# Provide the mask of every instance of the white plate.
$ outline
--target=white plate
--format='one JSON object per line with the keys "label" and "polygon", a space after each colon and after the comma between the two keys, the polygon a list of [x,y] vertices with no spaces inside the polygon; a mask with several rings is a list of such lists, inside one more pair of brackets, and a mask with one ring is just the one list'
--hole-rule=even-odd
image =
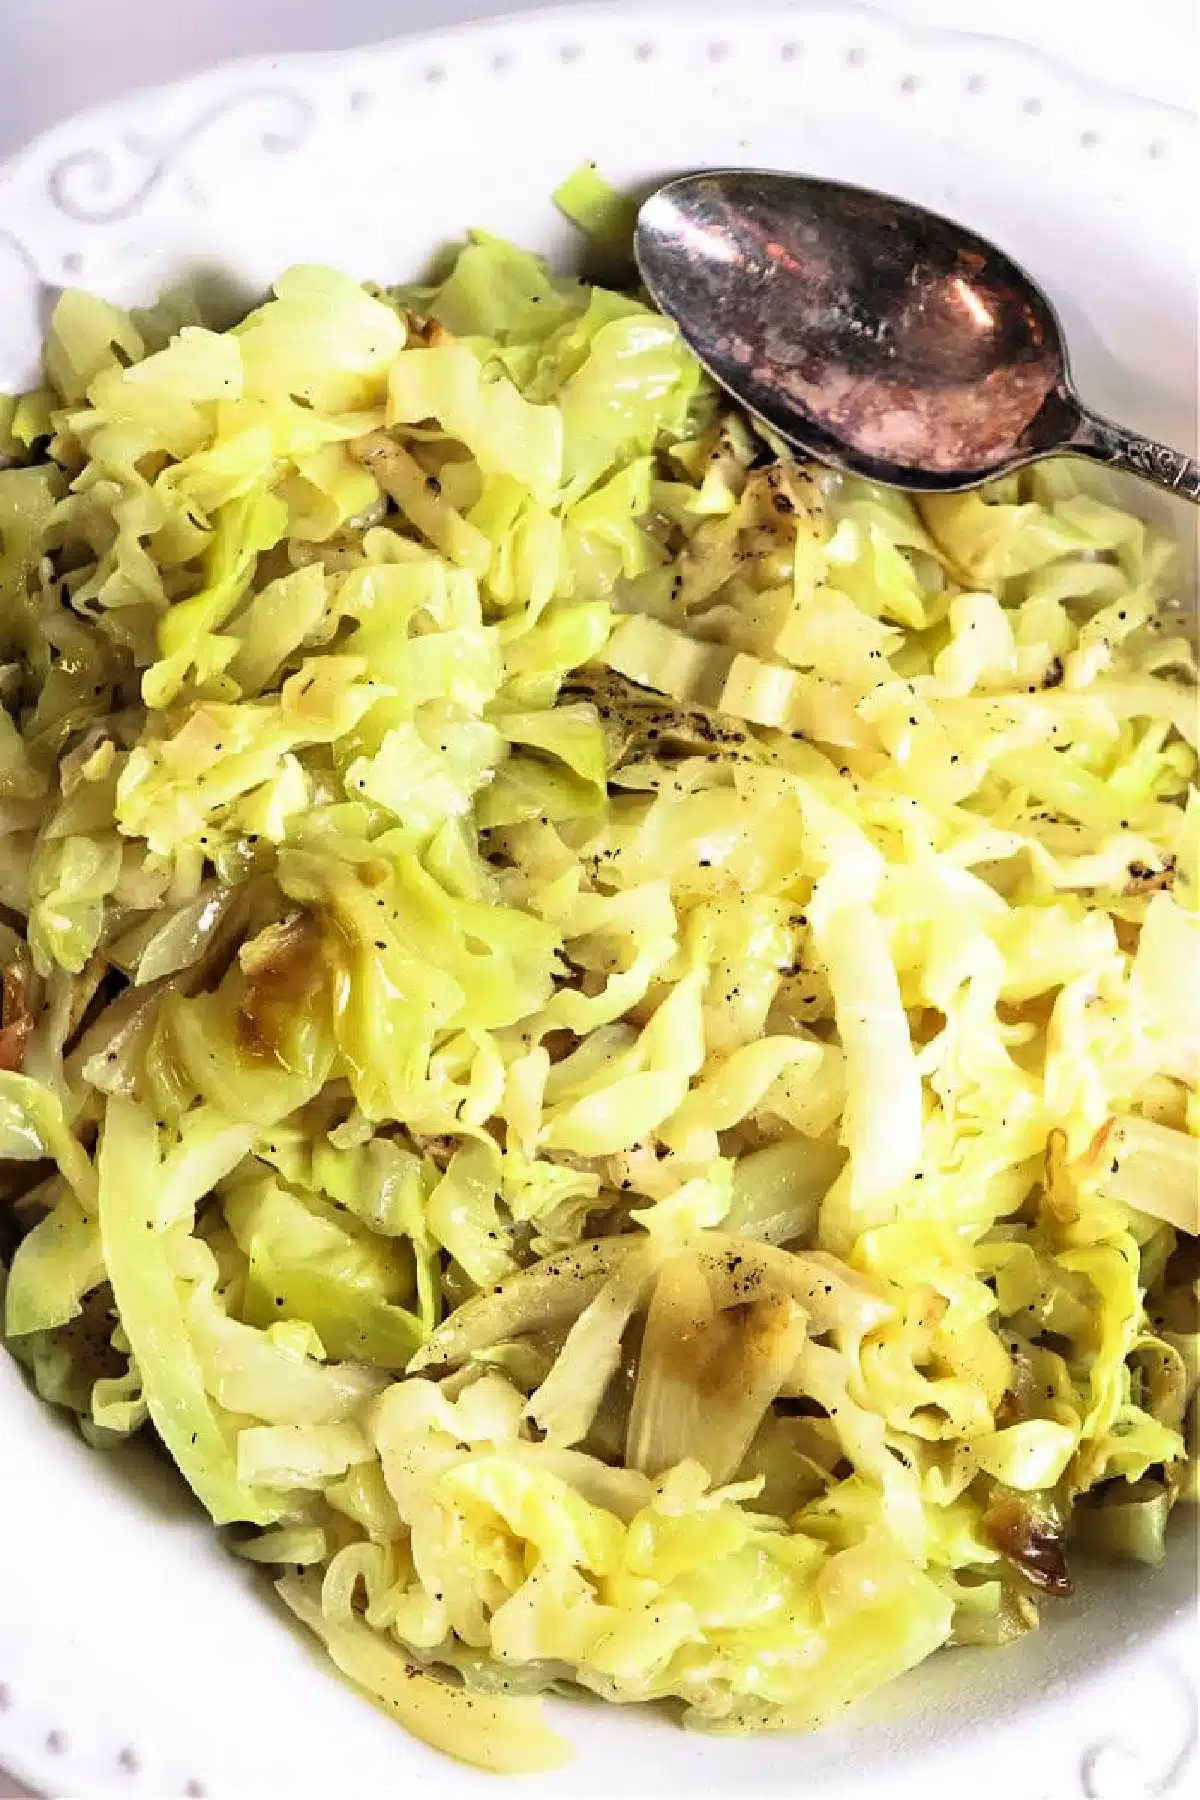
{"label": "white plate", "polygon": [[[571,248],[547,192],[581,158],[594,156],[617,182],[642,183],[703,162],[791,166],[882,186],[959,215],[1017,255],[1045,281],[1067,318],[1084,394],[1131,424],[1189,444],[1195,399],[1194,134],[1187,116],[1121,96],[996,40],[909,31],[860,8],[782,8],[750,0],[725,17],[694,4],[686,14],[636,6],[535,16],[347,55],[243,63],[81,118],[53,131],[0,173],[0,389],[30,375],[48,289],[84,282],[123,302],[147,299],[161,283],[190,270],[226,299],[257,295],[288,261],[321,258],[384,280],[411,273],[439,243],[477,222],[554,253]],[[333,1679],[148,1458],[99,1459],[31,1398],[7,1359],[1,1359],[0,1761],[51,1793],[140,1800],[184,1793],[375,1796],[416,1780],[425,1796],[800,1793],[897,1800],[957,1790],[1015,1800],[1140,1800],[1195,1791],[1196,1695],[1185,1652],[1194,1594],[1194,1552],[1184,1533],[1164,1571],[1101,1573],[1078,1600],[1048,1609],[1046,1629],[1007,1653],[960,1652],[935,1659],[857,1727],[807,1739],[705,1740],[649,1715],[576,1705],[564,1721],[580,1750],[562,1776],[496,1784],[427,1753]]]}

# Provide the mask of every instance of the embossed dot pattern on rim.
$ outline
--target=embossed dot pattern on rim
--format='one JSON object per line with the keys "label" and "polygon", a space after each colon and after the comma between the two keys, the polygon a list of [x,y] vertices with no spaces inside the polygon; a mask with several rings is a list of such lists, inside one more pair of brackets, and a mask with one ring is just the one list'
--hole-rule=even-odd
{"label": "embossed dot pattern on rim", "polygon": [[[218,226],[260,189],[264,206],[291,206],[286,230],[267,217],[260,261],[246,253],[247,280],[260,281],[289,254],[309,254],[304,221],[343,196],[307,181],[338,143],[378,146],[401,101],[408,132],[469,106],[496,137],[495,160],[534,197],[506,191],[468,217],[465,176],[454,190],[455,217],[428,218],[445,230],[479,222],[554,234],[542,194],[577,152],[595,154],[620,177],[644,175],[662,150],[627,149],[597,88],[653,96],[703,91],[726,135],[702,147],[705,160],[785,160],[786,146],[813,168],[921,187],[929,203],[1020,224],[1023,215],[1003,189],[1052,159],[1070,164],[1070,181],[1054,166],[1019,196],[1063,213],[1066,188],[1080,209],[1097,208],[1117,233],[1149,217],[1140,243],[1152,257],[1172,218],[1190,217],[1191,127],[1182,116],[1084,83],[1036,56],[985,41],[912,31],[858,8],[773,8],[750,0],[731,31],[727,17],[698,5],[689,19],[631,5],[616,15],[581,12],[470,29],[365,52],[240,65],[58,128],[0,173],[0,303],[36,311],[37,281],[92,280],[123,298],[195,239],[206,257],[221,249]],[[865,1729],[838,1758],[802,1742],[710,1754],[727,1775],[712,1778],[694,1740],[652,1724],[612,1726],[613,1790],[632,1795],[645,1755],[674,1782],[741,1789],[732,1771],[788,1766],[830,1800],[861,1791],[850,1764],[889,1755],[886,1787],[872,1775],[880,1800],[903,1800],[970,1767],[972,1800],[982,1800],[992,1779],[1028,1800],[1139,1800],[1109,1788],[1135,1761],[1149,1796],[1179,1795],[1195,1761],[1195,1694],[1153,1615],[1128,1628],[1142,1639],[1138,1702],[1156,1736],[1126,1740],[1130,1674],[1114,1689],[1097,1667],[1095,1692],[1048,1702],[1051,1734],[1026,1695],[1023,1730],[1044,1762],[1025,1762],[1026,1781],[1014,1787],[1007,1743],[992,1730],[982,1759],[965,1762],[935,1728],[912,1744]],[[67,1592],[52,1569],[26,1596],[27,1622],[0,1605],[0,1759],[45,1788],[102,1799],[230,1792],[229,1763],[177,1714],[147,1712],[98,1665],[96,1705],[52,1679],[53,1625],[39,1680],[28,1619],[63,1616]],[[279,1619],[252,1611],[235,1617],[262,1655],[249,1674],[268,1685],[277,1733],[314,1746],[303,1717],[305,1703],[357,1735],[363,1711],[310,1660]],[[63,1472],[87,1532],[95,1506],[127,1545],[138,1513],[113,1474],[94,1473],[92,1453],[64,1444],[39,1414],[27,1434]],[[364,242],[378,276],[391,275],[410,238],[380,223],[377,199],[328,254],[353,266]],[[414,1755],[386,1723],[387,1765],[397,1777],[416,1769],[424,1791],[459,1796],[478,1785]],[[840,136],[877,137],[885,126],[930,144],[928,165],[894,163]],[[200,1526],[179,1526],[206,1583],[225,1584],[228,1572]],[[982,150],[1017,128],[1027,163],[979,178]],[[564,122],[562,158],[546,154],[536,101],[551,89]],[[590,1747],[557,1791],[583,1794],[598,1758],[587,1720],[575,1734]],[[0,1379],[0,1417],[23,1442],[23,1395]],[[202,1627],[217,1659],[241,1653],[212,1618]],[[960,1694],[947,1687],[943,1709],[982,1726]],[[1111,334],[1138,336],[1138,317],[1112,311]],[[184,1593],[186,1563],[163,1563]],[[1032,230],[1032,255],[1055,255]]]}

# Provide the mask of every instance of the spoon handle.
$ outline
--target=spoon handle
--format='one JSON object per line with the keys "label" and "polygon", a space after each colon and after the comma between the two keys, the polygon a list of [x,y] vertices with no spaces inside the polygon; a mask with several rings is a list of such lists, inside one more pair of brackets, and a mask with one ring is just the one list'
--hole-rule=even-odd
{"label": "spoon handle", "polygon": [[1185,454],[1106,419],[1100,415],[1081,409],[1080,421],[1064,447],[1139,476],[1196,503],[1200,503],[1200,463]]}

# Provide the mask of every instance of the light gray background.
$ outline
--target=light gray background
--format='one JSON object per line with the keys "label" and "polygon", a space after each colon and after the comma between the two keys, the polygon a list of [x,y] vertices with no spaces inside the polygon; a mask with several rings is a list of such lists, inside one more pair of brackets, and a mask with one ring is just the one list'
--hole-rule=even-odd
{"label": "light gray background", "polygon": [[[514,10],[500,0],[0,0],[0,159],[60,118],[131,89],[167,81],[230,56],[340,48]],[[924,24],[989,33],[1030,43],[1118,86],[1182,107],[1195,108],[1200,80],[1200,9],[1195,0],[875,0],[878,8]],[[0,1771],[0,1800],[24,1800],[26,1792]],[[807,0],[791,0],[798,14]]]}

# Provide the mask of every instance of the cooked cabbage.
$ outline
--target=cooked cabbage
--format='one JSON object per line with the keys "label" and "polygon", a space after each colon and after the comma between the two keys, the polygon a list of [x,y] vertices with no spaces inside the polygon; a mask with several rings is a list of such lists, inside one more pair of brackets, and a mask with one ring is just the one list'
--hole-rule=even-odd
{"label": "cooked cabbage", "polygon": [[[68,292],[53,315],[43,392],[0,410],[11,465],[0,470],[0,1221],[8,1341],[44,1397],[73,1411],[98,1446],[150,1427],[199,1499],[356,1684],[431,1745],[491,1769],[540,1770],[563,1758],[536,1696],[574,1684],[615,1703],[672,1699],[709,1730],[815,1726],[947,1643],[1001,1643],[1036,1623],[1040,1597],[1067,1591],[1069,1539],[1156,1561],[1173,1504],[1196,1493],[1200,929],[1195,656],[1173,597],[1172,547],[1090,468],[1054,461],[970,495],[916,500],[782,458],[706,383],[672,327],[633,297],[557,277],[538,260],[478,233],[439,287],[377,292],[323,268],[296,268],[237,330],[146,334],[111,305]],[[557,195],[568,216],[613,243],[628,229],[627,206],[585,167]]]}

